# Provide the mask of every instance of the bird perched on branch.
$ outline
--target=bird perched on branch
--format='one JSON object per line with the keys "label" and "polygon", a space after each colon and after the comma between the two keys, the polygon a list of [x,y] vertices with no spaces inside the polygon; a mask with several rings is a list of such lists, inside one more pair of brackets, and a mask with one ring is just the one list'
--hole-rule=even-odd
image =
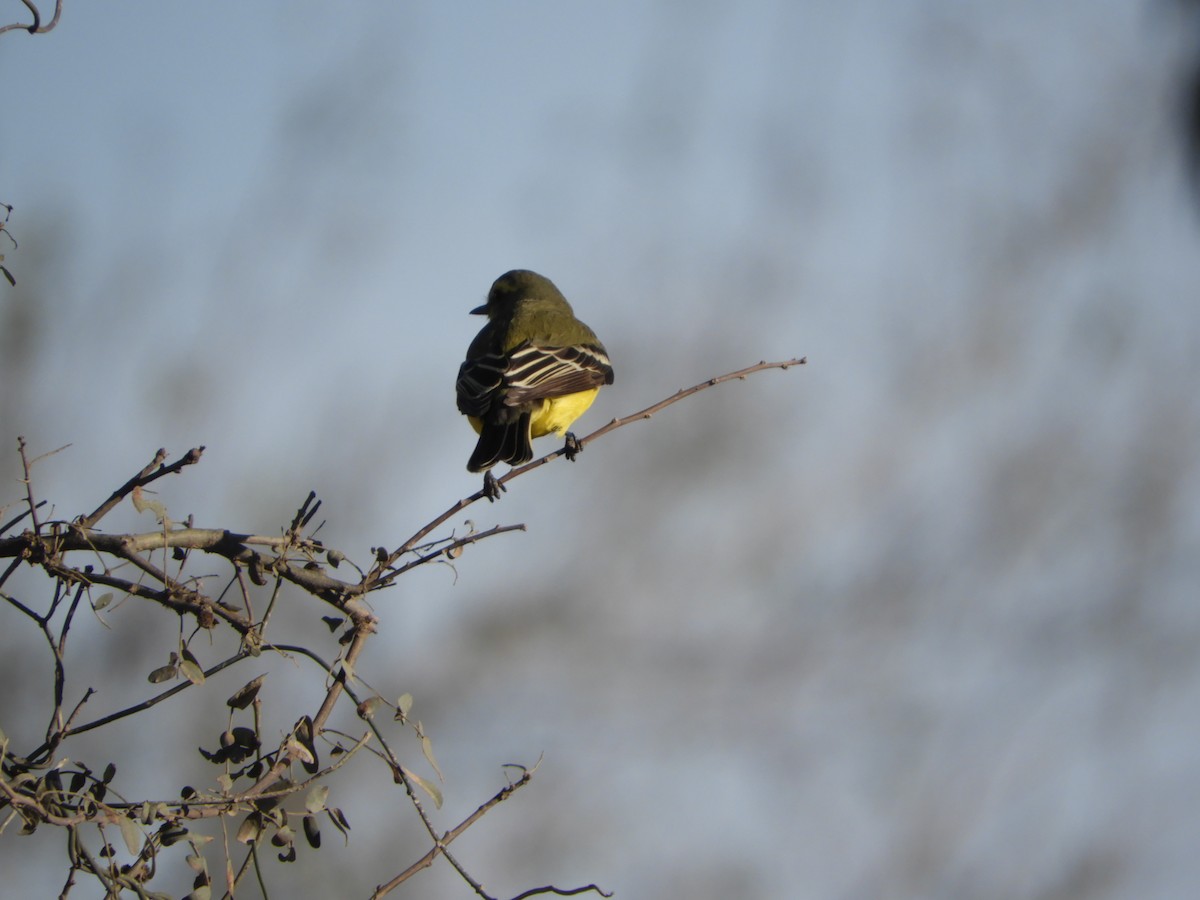
{"label": "bird perched on branch", "polygon": [[470,345],[456,381],[457,405],[480,436],[466,467],[470,472],[487,472],[500,461],[516,467],[533,459],[531,439],[552,433],[565,435],[567,458],[573,458],[580,448],[568,428],[591,405],[601,386],[613,383],[613,370],[604,346],[589,327],[576,318],[567,300],[550,280],[529,270],[513,270],[499,277],[492,286],[486,304],[470,312],[489,319]]}

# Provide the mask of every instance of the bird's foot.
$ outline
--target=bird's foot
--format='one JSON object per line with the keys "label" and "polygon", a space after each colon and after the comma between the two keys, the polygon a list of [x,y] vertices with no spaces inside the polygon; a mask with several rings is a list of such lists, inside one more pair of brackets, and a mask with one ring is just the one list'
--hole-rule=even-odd
{"label": "bird's foot", "polygon": [[568,460],[573,462],[578,455],[583,450],[583,446],[574,434],[568,431],[565,436],[564,455]]}
{"label": "bird's foot", "polygon": [[494,502],[500,497],[501,493],[507,490],[506,486],[500,483],[489,469],[484,473],[484,481],[482,489],[483,496],[487,498],[490,502]]}

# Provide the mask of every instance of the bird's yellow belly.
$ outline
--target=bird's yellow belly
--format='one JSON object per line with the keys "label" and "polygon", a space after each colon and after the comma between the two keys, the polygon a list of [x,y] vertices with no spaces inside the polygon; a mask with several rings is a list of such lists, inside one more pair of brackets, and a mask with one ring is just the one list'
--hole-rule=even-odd
{"label": "bird's yellow belly", "polygon": [[531,419],[531,436],[535,438],[552,433],[564,434],[575,420],[589,408],[599,391],[599,387],[543,401],[541,411],[534,413]]}
{"label": "bird's yellow belly", "polygon": [[[534,411],[531,417],[531,437],[536,438],[552,433],[565,434],[572,423],[590,407],[599,391],[599,387],[568,395],[542,400],[540,410]],[[481,433],[482,421],[477,417],[468,415],[468,420],[476,433]]]}

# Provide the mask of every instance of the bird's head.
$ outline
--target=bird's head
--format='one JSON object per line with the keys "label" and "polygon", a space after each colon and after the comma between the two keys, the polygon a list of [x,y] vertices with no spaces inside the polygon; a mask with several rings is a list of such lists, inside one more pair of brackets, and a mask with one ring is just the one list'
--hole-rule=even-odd
{"label": "bird's head", "polygon": [[485,315],[493,319],[510,312],[519,302],[544,300],[556,303],[566,304],[566,300],[556,286],[547,278],[531,270],[517,269],[505,273],[495,280],[489,292],[487,303],[470,311],[474,315]]}

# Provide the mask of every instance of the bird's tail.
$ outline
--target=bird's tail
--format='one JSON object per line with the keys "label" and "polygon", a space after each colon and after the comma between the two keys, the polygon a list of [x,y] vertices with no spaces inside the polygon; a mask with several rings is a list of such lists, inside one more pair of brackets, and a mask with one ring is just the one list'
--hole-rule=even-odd
{"label": "bird's tail", "polygon": [[512,466],[518,466],[530,461],[533,457],[531,438],[531,413],[525,411],[514,421],[502,424],[484,424],[476,446],[467,464],[468,472],[481,472],[489,469],[499,462],[505,462]]}

